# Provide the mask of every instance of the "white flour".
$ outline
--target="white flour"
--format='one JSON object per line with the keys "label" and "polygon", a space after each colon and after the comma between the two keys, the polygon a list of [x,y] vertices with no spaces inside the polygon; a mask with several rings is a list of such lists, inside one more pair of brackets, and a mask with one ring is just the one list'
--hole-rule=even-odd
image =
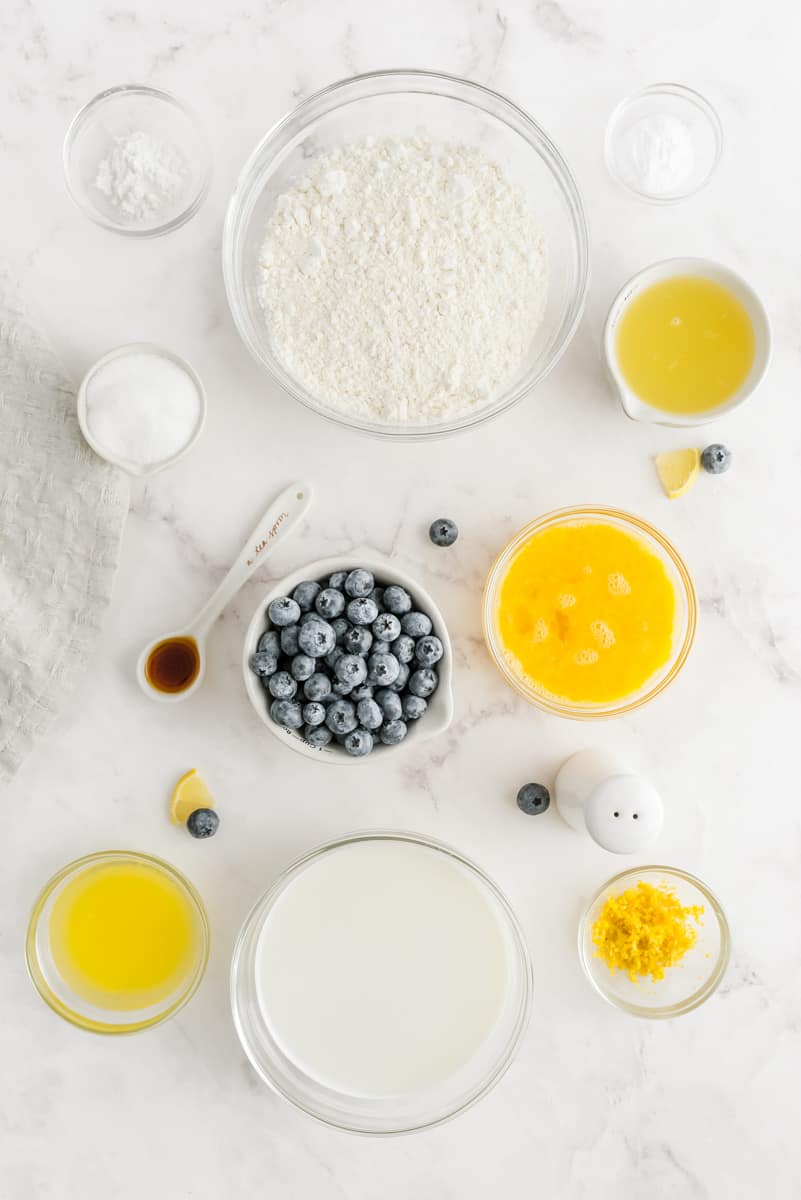
{"label": "white flour", "polygon": [[260,257],[260,299],[276,352],[287,370],[313,394],[340,411],[377,422],[420,424],[437,422],[487,404],[523,364],[543,314],[547,288],[547,267],[543,234],[520,189],[509,184],[499,167],[474,146],[433,144],[424,139],[371,139],[342,147],[316,161],[299,185],[278,198]]}
{"label": "white flour", "polygon": [[124,217],[134,222],[142,222],[156,216],[174,202],[185,185],[189,175],[188,163],[174,145],[154,138],[146,132],[139,131],[114,139],[106,156],[98,163],[95,186],[107,196],[112,206]]}

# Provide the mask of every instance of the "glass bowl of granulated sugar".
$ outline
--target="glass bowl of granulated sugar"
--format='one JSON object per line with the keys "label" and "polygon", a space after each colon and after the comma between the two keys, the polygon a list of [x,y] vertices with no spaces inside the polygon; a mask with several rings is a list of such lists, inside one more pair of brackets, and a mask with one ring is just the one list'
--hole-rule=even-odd
{"label": "glass bowl of granulated sugar", "polygon": [[63,151],[64,170],[68,189],[77,206],[92,220],[107,229],[132,237],[154,237],[177,229],[196,213],[206,196],[210,178],[210,155],[203,128],[194,113],[172,95],[142,85],[115,87],[99,94],[76,114],[66,134]]}
{"label": "glass bowl of granulated sugar", "polygon": [[583,313],[589,278],[588,232],[581,200],[572,173],[555,145],[535,121],[509,100],[475,83],[427,71],[381,71],[336,83],[303,102],[266,135],[245,166],[229,206],[223,238],[223,267],[230,308],[243,341],[270,377],[307,408],[347,427],[395,439],[420,439],[474,427],[515,406],[549,373],[568,345]]}

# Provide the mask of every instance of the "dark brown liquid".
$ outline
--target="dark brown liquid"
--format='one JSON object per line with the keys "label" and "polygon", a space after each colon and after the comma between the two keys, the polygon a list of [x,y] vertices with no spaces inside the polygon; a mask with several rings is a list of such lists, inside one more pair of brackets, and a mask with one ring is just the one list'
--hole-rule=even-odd
{"label": "dark brown liquid", "polygon": [[145,673],[147,681],[155,690],[167,693],[178,693],[192,685],[197,678],[200,668],[200,653],[194,638],[180,637],[165,640],[157,644],[148,656],[145,666]]}

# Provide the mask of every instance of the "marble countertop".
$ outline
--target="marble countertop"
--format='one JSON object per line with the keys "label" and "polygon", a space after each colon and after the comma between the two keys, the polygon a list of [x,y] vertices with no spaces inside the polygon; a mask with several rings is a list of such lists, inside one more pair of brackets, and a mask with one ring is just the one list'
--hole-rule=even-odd
{"label": "marble countertop", "polygon": [[[594,0],[257,0],[253,4],[107,0],[77,13],[56,0],[11,0],[2,16],[0,125],[5,249],[75,375],[114,344],[137,339],[167,343],[198,367],[211,398],[208,429],[194,453],[173,469],[133,488],[115,599],[93,667],[47,739],[3,796],[4,867],[0,884],[0,1192],[5,1200],[245,1200],[264,1193],[286,1200],[481,1200],[489,1194],[576,1200],[730,1200],[801,1195],[797,1084],[801,1073],[800,843],[795,748],[801,716],[801,557],[797,554],[801,464],[798,245],[799,158],[788,118],[801,106],[800,14],[783,0],[678,0],[670,6]],[[262,132],[300,98],[342,76],[388,65],[439,67],[495,87],[534,114],[562,148],[580,183],[592,230],[593,280],[585,320],[561,364],[529,400],[485,430],[429,446],[389,446],[334,430],[270,388],[237,339],[221,290],[220,221],[238,169]],[[227,969],[234,936],[247,908],[281,868],[307,847],[357,827],[412,828],[456,845],[496,877],[518,910],[533,956],[537,994],[531,1026],[518,1058],[496,1091],[453,1124],[384,1143],[340,1135],[297,1114],[262,1086],[242,1055],[228,1014]],[[700,589],[701,621],[696,647],[680,680],[650,707],[611,724],[574,724],[533,711],[502,683],[483,648],[478,612],[482,581],[497,550],[526,519],[554,507],[589,500],[630,508],[660,526],[683,551]],[[242,690],[239,662],[243,630],[271,575],[357,544],[395,555],[437,595],[455,639],[456,717],[446,736],[371,768],[371,788],[289,754],[260,727]],[[721,897],[733,927],[733,961],[720,993],[699,1011],[672,1022],[638,1022],[603,1004],[583,979],[574,946],[581,905],[621,864],[550,815],[531,821],[517,812],[513,794],[525,779],[550,781],[563,758],[586,745],[621,749],[659,785],[668,811],[654,859],[699,873]],[[41,1005],[25,976],[21,948],[30,902],[45,879],[70,858],[114,844],[147,849],[176,862],[199,886],[212,916],[213,952],[203,989],[177,1019],[141,1037],[106,1040],[73,1030]],[[701,435],[733,446],[735,468],[672,505],[660,494],[650,457],[687,437],[626,421],[604,387],[597,348],[606,307],[623,279],[647,262],[676,254],[715,256],[742,271],[765,296],[775,331],[775,362],[757,401]],[[208,127],[216,164],[212,190],[199,216],[173,236],[136,245],[95,228],[71,205],[61,181],[61,138],[73,112],[101,88],[134,80],[169,89],[196,106]],[[693,200],[667,209],[637,204],[606,177],[601,150],[606,115],[629,90],[667,77],[701,89],[720,110],[727,145],[713,184]],[[309,524],[233,602],[210,637],[208,682],[193,701],[166,712],[138,692],[132,668],[141,644],[184,619],[219,581],[268,496],[296,475],[314,480],[318,498]],[[165,801],[176,777],[196,765],[216,792],[223,825],[214,842],[194,842],[165,821]],[[435,550],[425,536],[431,517],[453,515],[463,532],[453,551]]]}

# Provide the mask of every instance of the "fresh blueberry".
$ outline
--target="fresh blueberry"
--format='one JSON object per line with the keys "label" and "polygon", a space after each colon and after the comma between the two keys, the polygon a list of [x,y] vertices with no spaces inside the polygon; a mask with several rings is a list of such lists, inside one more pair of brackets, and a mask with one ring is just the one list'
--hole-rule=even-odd
{"label": "fresh blueberry", "polygon": [[300,627],[298,639],[300,650],[313,658],[321,658],[332,651],[336,643],[336,636],[332,626],[322,620],[318,619],[309,621]]}
{"label": "fresh blueberry", "polygon": [[278,655],[269,650],[261,650],[250,656],[249,663],[249,667],[254,674],[263,679],[273,674],[278,669]]}
{"label": "fresh blueberry", "polygon": [[218,815],[213,809],[205,808],[199,808],[191,812],[186,822],[187,829],[194,838],[203,839],[213,836],[219,828],[220,820]]}
{"label": "fresh blueberry", "polygon": [[384,591],[383,602],[385,610],[400,617],[411,611],[412,605],[412,600],[410,594],[402,587],[398,585],[390,585]]}
{"label": "fresh blueberry", "polygon": [[407,686],[410,674],[410,665],[401,663],[399,666],[399,671],[395,680],[390,686],[392,690],[398,693],[402,693]]}
{"label": "fresh blueberry", "polygon": [[348,700],[340,698],[328,706],[326,716],[326,725],[334,735],[345,735],[357,727],[356,707]]}
{"label": "fresh blueberry", "polygon": [[373,588],[370,594],[370,598],[374,601],[380,614],[385,610],[384,598],[385,590],[383,587],[377,586]]}
{"label": "fresh blueberry", "polygon": [[332,733],[325,725],[315,726],[308,725],[304,728],[303,735],[306,741],[312,746],[320,749],[329,745],[333,739]]}
{"label": "fresh blueberry", "polygon": [[345,592],[351,597],[368,597],[373,590],[375,583],[374,577],[369,570],[358,568],[351,571],[347,576],[344,586]]}
{"label": "fresh blueberry", "polygon": [[351,627],[350,624],[344,616],[336,617],[331,623],[331,626],[334,631],[337,645],[343,645],[345,638]]}
{"label": "fresh blueberry", "polygon": [[320,672],[315,672],[304,684],[303,689],[305,697],[310,701],[321,701],[331,693],[331,682],[327,675]]}
{"label": "fresh blueberry", "polygon": [[400,719],[396,719],[390,721],[381,728],[379,735],[381,742],[386,745],[397,745],[406,737],[408,729],[406,723]]}
{"label": "fresh blueberry", "polygon": [[413,660],[415,651],[415,642],[413,638],[406,634],[401,634],[391,645],[391,650],[401,663],[409,663]]}
{"label": "fresh blueberry", "polygon": [[363,757],[370,754],[373,749],[374,741],[372,733],[366,729],[362,728],[357,728],[345,736],[343,744],[347,753],[353,757]]}
{"label": "fresh blueberry", "polygon": [[319,702],[309,702],[303,706],[302,715],[305,724],[312,727],[320,725],[325,721],[326,713],[326,706]]}
{"label": "fresh blueberry", "polygon": [[353,686],[347,682],[338,679],[334,681],[332,688],[332,694],[337,697],[343,698],[346,697],[350,697],[353,690]]}
{"label": "fresh blueberry", "polygon": [[271,676],[268,687],[272,696],[279,700],[290,700],[295,696],[297,689],[297,683],[287,671],[279,671]]}
{"label": "fresh blueberry", "polygon": [[315,660],[307,655],[302,654],[298,654],[292,658],[290,666],[290,672],[293,678],[300,682],[306,681],[311,677],[315,670]]}
{"label": "fresh blueberry", "polygon": [[314,581],[303,581],[293,590],[292,597],[300,607],[302,613],[306,613],[313,609],[315,599],[321,589],[321,585]]}
{"label": "fresh blueberry", "polygon": [[520,788],[517,794],[517,806],[525,813],[529,815],[537,815],[546,811],[550,802],[550,796],[548,788],[538,783],[527,783]]}
{"label": "fresh blueberry", "polygon": [[436,689],[438,685],[438,678],[436,672],[428,668],[422,668],[415,671],[411,676],[408,683],[408,689],[411,694],[423,698],[428,698]]}
{"label": "fresh blueberry", "polygon": [[398,694],[387,688],[382,688],[375,692],[375,701],[381,709],[386,721],[392,721],[400,718],[402,714],[402,704],[401,699]]}
{"label": "fresh blueberry", "polygon": [[367,627],[363,626],[353,626],[348,630],[343,639],[343,645],[348,653],[364,656],[368,653],[373,643],[373,635]]}
{"label": "fresh blueberry", "polygon": [[299,625],[291,625],[282,629],[280,636],[281,648],[284,655],[292,657],[298,653],[299,647]]}
{"label": "fresh blueberry", "polygon": [[395,641],[401,635],[401,627],[399,619],[397,616],[388,612],[378,614],[372,626],[372,630],[375,637],[380,640],[387,643]]}
{"label": "fresh blueberry", "polygon": [[440,547],[451,547],[456,541],[459,534],[458,528],[455,522],[448,518],[437,518],[431,525],[429,529],[429,537],[433,544]]}
{"label": "fresh blueberry", "polygon": [[400,669],[400,664],[392,653],[372,653],[368,660],[368,678],[369,682],[381,687],[389,687],[397,679]]}
{"label": "fresh blueberry", "polygon": [[338,680],[349,685],[351,689],[365,682],[367,675],[367,665],[363,656],[355,654],[345,654],[336,661],[335,670]]}
{"label": "fresh blueberry", "polygon": [[332,588],[326,588],[319,592],[314,602],[317,613],[328,620],[338,617],[344,612],[346,602],[343,593]]}
{"label": "fresh blueberry", "polygon": [[328,587],[338,591],[343,591],[348,574],[348,571],[338,571],[331,575],[328,582]]}
{"label": "fresh blueberry", "polygon": [[352,625],[371,626],[378,616],[378,610],[374,601],[368,597],[358,597],[351,600],[347,606],[347,616]]}
{"label": "fresh blueberry", "polygon": [[431,667],[443,657],[443,647],[442,643],[438,637],[432,635],[428,635],[421,638],[417,643],[415,651],[415,657],[418,663],[424,667]]}
{"label": "fresh blueberry", "polygon": [[408,694],[402,697],[402,708],[403,716],[406,721],[416,720],[423,716],[427,708],[427,700],[412,694]]}
{"label": "fresh blueberry", "polygon": [[383,721],[384,717],[383,711],[374,699],[361,699],[357,705],[357,716],[360,725],[368,730],[373,731],[379,728]]}
{"label": "fresh blueberry", "polygon": [[274,722],[292,730],[300,729],[303,724],[301,705],[292,700],[288,699],[274,699],[270,708],[270,715]]}
{"label": "fresh blueberry", "polygon": [[354,702],[359,703],[365,700],[372,700],[374,695],[374,688],[369,684],[365,683],[353,689],[352,698]]}
{"label": "fresh blueberry", "polygon": [[701,455],[701,462],[705,471],[712,474],[720,474],[725,472],[730,468],[732,460],[732,453],[724,444],[711,444],[704,449]]}
{"label": "fresh blueberry", "polygon": [[401,628],[404,633],[416,639],[430,634],[432,630],[432,623],[429,617],[425,614],[415,611],[411,611],[403,616],[401,620]]}
{"label": "fresh blueberry", "polygon": [[274,626],[281,628],[292,625],[297,624],[301,615],[300,607],[294,599],[287,597],[281,597],[273,600],[266,611],[269,619]]}
{"label": "fresh blueberry", "polygon": [[277,657],[280,652],[280,638],[277,630],[268,630],[260,636],[257,646],[257,651],[269,653]]}
{"label": "fresh blueberry", "polygon": [[335,671],[337,662],[345,655],[345,651],[340,647],[335,646],[325,657],[324,661],[327,667],[333,672]]}

